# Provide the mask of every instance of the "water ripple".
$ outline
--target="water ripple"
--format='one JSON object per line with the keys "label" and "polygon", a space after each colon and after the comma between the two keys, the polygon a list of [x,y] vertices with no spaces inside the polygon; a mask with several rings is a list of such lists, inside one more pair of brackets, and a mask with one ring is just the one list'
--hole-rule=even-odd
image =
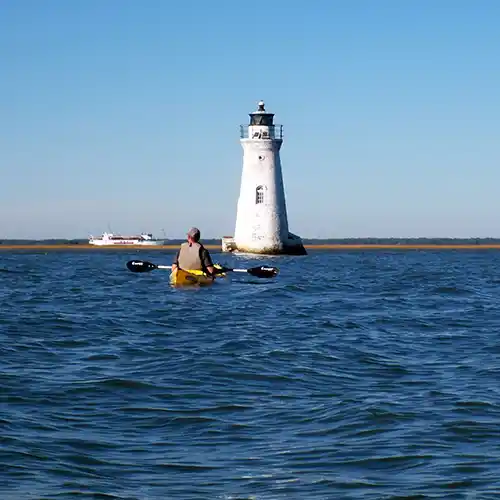
{"label": "water ripple", "polygon": [[[354,498],[380,499],[455,498],[496,498],[500,493],[499,465],[500,373],[499,367],[500,255],[494,252],[313,252],[307,257],[273,257],[265,261],[282,269],[277,280],[268,281],[235,274],[207,289],[172,289],[163,270],[136,276],[125,269],[124,262],[138,255],[104,251],[3,254],[0,323],[0,497],[9,499],[252,499],[256,500]],[[256,265],[252,258],[216,255],[233,268]],[[141,252],[140,258],[161,263],[165,255]]]}

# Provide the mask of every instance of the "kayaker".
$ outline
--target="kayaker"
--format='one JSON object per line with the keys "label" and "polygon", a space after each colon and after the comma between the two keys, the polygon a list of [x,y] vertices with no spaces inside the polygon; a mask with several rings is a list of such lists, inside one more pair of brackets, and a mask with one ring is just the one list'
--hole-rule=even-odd
{"label": "kayaker", "polygon": [[192,270],[201,270],[213,279],[215,279],[215,269],[210,254],[200,241],[200,229],[193,227],[187,232],[187,242],[182,243],[180,248],[175,257],[172,267],[172,272],[177,268],[183,269],[187,271]]}

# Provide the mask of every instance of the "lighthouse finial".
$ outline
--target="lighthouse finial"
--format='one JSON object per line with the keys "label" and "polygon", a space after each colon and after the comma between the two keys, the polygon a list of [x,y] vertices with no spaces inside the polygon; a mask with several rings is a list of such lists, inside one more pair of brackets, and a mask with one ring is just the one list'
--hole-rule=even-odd
{"label": "lighthouse finial", "polygon": [[258,111],[265,111],[265,106],[264,101],[260,100],[262,101],[259,101],[258,106]]}

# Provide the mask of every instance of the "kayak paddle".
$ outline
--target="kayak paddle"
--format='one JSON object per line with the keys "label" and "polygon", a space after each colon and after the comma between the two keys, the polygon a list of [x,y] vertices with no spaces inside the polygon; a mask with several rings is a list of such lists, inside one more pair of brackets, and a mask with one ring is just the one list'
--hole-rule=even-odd
{"label": "kayak paddle", "polygon": [[[222,266],[220,268],[216,267],[216,274],[231,272],[238,272],[247,273],[255,277],[262,278],[273,278],[279,273],[279,269],[275,267],[261,266],[245,269],[235,269]],[[161,265],[157,265],[148,261],[132,260],[126,263],[126,265],[129,270],[133,272],[140,273],[149,272],[158,269],[171,269],[173,266]]]}

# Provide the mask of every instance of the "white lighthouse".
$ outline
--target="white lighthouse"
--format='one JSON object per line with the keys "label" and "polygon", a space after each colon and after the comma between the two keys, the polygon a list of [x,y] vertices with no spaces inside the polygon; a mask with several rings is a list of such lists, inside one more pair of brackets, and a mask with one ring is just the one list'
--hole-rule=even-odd
{"label": "white lighthouse", "polygon": [[248,125],[241,125],[240,141],[243,149],[243,165],[234,236],[232,249],[243,253],[304,255],[307,253],[300,237],[289,232],[280,156],[280,150],[282,143],[282,125],[273,124],[274,114],[266,111],[262,100],[258,105],[258,110],[250,114],[250,121]]}

